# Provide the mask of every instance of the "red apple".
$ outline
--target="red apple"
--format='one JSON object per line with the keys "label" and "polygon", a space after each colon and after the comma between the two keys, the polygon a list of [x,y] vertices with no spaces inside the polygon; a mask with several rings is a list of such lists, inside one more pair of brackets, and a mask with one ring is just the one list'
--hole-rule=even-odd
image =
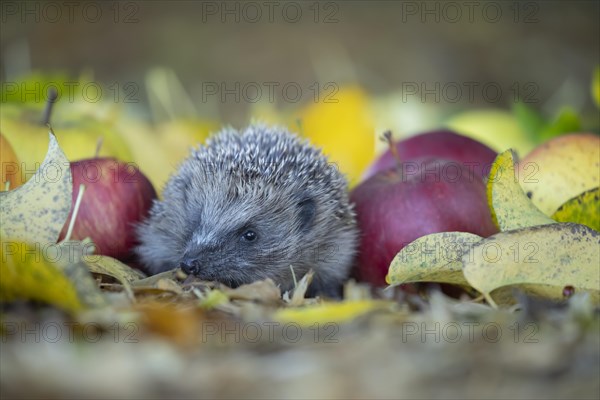
{"label": "red apple", "polygon": [[[394,144],[401,162],[410,161],[424,157],[437,157],[458,162],[473,170],[481,177],[487,177],[490,168],[497,154],[494,150],[477,141],[449,130],[438,130],[424,133],[405,139]],[[379,172],[393,167],[397,164],[397,160],[389,148],[369,167],[363,176],[363,181]]]}
{"label": "red apple", "polygon": [[[136,244],[135,225],[145,218],[156,196],[156,192],[148,179],[131,163],[125,163],[112,158],[94,158],[74,162],[70,165],[73,178],[73,192],[72,197],[74,205],[79,192],[80,183],[85,185],[85,191],[76,218],[71,238],[79,240],[90,237],[95,244],[97,253],[123,260],[129,259],[132,255],[132,248]],[[61,233],[59,240],[65,238],[73,209]]]}
{"label": "red apple", "polygon": [[418,238],[427,234],[450,231],[470,232],[485,237],[489,236],[497,232],[487,202],[486,187],[480,176],[459,162],[435,158],[423,158],[406,162],[376,174],[353,189],[350,196],[355,206],[361,237],[357,265],[353,274],[358,280],[369,282],[375,285],[384,285],[390,262],[404,246]]}

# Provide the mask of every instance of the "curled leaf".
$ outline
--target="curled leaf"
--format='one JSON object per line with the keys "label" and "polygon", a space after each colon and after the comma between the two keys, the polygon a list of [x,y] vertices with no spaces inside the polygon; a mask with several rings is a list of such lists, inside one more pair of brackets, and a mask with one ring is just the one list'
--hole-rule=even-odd
{"label": "curled leaf", "polygon": [[568,201],[559,207],[557,211],[552,216],[553,219],[559,222],[571,222],[586,225],[600,232],[600,187],[596,187],[596,188],[586,191]]}
{"label": "curled leaf", "polygon": [[406,246],[398,253],[392,261],[385,281],[392,286],[412,282],[441,282],[462,285],[469,285],[462,272],[462,256],[470,251],[471,247],[482,239],[479,235],[463,232],[445,232],[427,235],[417,239]]}
{"label": "curled leaf", "polygon": [[494,222],[501,231],[505,231],[527,227],[554,223],[556,222],[547,216],[535,206],[523,191],[515,174],[514,160],[515,154],[511,149],[499,154],[493,164],[490,172],[487,187],[487,192],[488,202]]}
{"label": "curled leaf", "polygon": [[2,221],[0,228],[0,235],[4,238],[9,238],[26,242],[55,243],[71,209],[72,199],[72,181],[69,163],[51,131],[49,135],[50,141],[46,157],[33,177],[17,189],[5,192],[0,192],[0,217]]}
{"label": "curled leaf", "polygon": [[584,225],[569,223],[556,223],[547,225],[529,227],[496,234],[485,239],[474,245],[471,252],[463,256],[464,276],[472,287],[484,294],[490,303],[495,304],[490,295],[492,291],[509,286],[524,286],[533,294],[558,300],[563,299],[563,289],[569,285],[577,292],[584,291],[589,292],[594,302],[600,301],[600,275],[599,271],[600,249],[600,233]]}
{"label": "curled leaf", "polygon": [[93,256],[87,256],[83,257],[83,261],[87,266],[91,272],[110,276],[118,280],[122,284],[130,299],[134,299],[131,283],[141,279],[145,276],[141,272],[133,269],[127,265],[114,258],[106,256],[95,255]]}

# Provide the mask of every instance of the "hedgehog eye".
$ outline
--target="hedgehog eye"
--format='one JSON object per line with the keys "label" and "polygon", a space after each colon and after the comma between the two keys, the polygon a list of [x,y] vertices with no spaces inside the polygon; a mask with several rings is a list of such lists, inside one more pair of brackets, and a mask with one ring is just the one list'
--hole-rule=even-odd
{"label": "hedgehog eye", "polygon": [[256,240],[258,236],[255,231],[249,229],[245,231],[244,231],[242,235],[242,239],[248,242],[252,242]]}

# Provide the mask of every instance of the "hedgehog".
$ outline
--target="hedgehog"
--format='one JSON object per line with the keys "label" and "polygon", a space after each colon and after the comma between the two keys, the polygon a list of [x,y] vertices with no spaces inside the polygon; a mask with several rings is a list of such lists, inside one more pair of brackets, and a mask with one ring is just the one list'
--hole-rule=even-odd
{"label": "hedgehog", "polygon": [[311,270],[315,273],[307,294],[339,297],[342,285],[348,276],[355,257],[358,235],[355,214],[348,195],[346,178],[322,151],[284,128],[254,124],[240,131],[228,127],[208,138],[205,143],[192,151],[166,183],[161,201],[155,199],[147,219],[137,227],[139,243],[135,250],[141,262],[150,274],[154,274],[180,267],[185,272],[209,281],[217,281],[233,287],[270,277],[284,292],[294,287],[295,280]]}

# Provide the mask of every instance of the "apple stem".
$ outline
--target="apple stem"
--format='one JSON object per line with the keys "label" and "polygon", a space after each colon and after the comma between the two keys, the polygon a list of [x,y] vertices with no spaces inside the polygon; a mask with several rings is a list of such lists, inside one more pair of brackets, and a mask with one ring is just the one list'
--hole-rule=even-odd
{"label": "apple stem", "polygon": [[43,114],[42,124],[45,125],[49,125],[53,106],[58,96],[58,94],[56,88],[52,87],[48,90],[48,96],[45,108]]}
{"label": "apple stem", "polygon": [[99,137],[97,143],[95,153],[95,157],[93,158],[99,158],[99,154],[102,146],[103,144],[103,137]]}
{"label": "apple stem", "polygon": [[86,188],[84,184],[80,184],[79,189],[78,195],[74,206],[73,214],[69,223],[69,226],[64,241],[66,241],[70,240],[74,226],[74,225],[78,212],[82,199],[85,189]]}
{"label": "apple stem", "polygon": [[391,153],[399,166],[403,163],[399,155],[396,147],[394,143],[391,130],[388,130],[384,132],[383,137],[384,139],[387,143],[389,147]]}

